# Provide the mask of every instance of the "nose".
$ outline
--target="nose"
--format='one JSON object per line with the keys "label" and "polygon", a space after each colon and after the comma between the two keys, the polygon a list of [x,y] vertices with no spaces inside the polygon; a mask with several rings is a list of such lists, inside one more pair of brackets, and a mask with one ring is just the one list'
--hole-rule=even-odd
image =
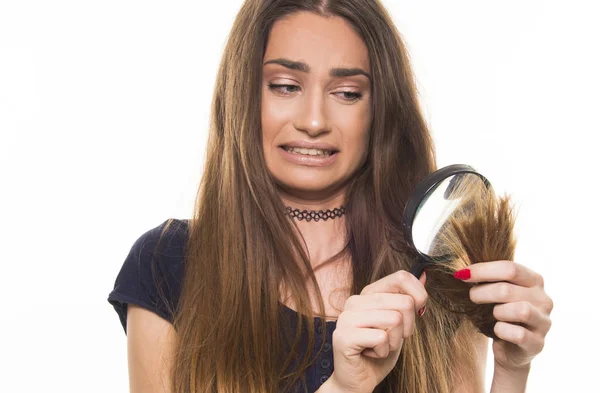
{"label": "nose", "polygon": [[311,95],[305,95],[294,123],[294,127],[298,130],[306,132],[312,137],[318,136],[319,134],[331,131],[330,130],[330,125],[328,120],[326,104],[319,89],[315,89]]}

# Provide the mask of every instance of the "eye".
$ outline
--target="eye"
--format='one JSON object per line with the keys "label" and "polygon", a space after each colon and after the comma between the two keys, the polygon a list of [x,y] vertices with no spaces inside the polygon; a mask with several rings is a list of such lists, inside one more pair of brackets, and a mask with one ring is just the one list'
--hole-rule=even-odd
{"label": "eye", "polygon": [[[300,86],[287,84],[279,84],[269,83],[268,86],[270,90],[274,90],[284,95],[290,95],[299,90]],[[342,97],[343,100],[347,102],[355,102],[359,100],[363,97],[363,94],[359,92],[342,91],[340,92],[335,92],[334,94]],[[293,89],[291,91],[287,89]]]}
{"label": "eye", "polygon": [[269,83],[268,85],[271,90],[274,90],[284,95],[288,95],[298,90],[290,91],[286,91],[282,89],[285,88],[298,88],[300,87],[296,85],[282,84],[277,84]]}
{"label": "eye", "polygon": [[340,94],[344,95],[343,99],[347,101],[352,102],[360,100],[362,98],[363,94],[358,92],[342,91],[344,92],[338,92],[334,94]]}

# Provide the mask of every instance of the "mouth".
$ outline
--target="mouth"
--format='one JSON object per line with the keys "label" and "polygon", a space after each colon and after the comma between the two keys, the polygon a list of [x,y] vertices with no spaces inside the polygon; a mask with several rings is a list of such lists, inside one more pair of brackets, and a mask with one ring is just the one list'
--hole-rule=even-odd
{"label": "mouth", "polygon": [[306,156],[324,157],[328,157],[336,154],[339,152],[336,150],[312,149],[307,148],[293,147],[282,145],[280,148],[292,154]]}

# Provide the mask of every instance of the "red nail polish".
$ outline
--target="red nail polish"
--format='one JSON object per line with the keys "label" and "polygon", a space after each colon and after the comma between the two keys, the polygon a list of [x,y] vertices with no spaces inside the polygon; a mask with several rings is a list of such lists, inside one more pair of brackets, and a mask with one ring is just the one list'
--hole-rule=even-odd
{"label": "red nail polish", "polygon": [[422,317],[426,310],[426,306],[424,306],[418,310],[418,313],[419,317]]}
{"label": "red nail polish", "polygon": [[461,280],[465,280],[470,278],[471,277],[471,273],[469,269],[463,269],[454,273],[454,277]]}

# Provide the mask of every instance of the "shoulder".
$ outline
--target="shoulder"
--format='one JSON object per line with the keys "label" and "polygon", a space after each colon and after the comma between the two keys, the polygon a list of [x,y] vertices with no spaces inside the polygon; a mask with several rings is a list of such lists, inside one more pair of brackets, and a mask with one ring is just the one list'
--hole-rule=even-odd
{"label": "shoulder", "polygon": [[115,280],[113,289],[110,293],[108,299],[119,315],[123,327],[126,332],[126,316],[128,304],[135,304],[150,310],[168,321],[172,322],[178,302],[185,270],[184,264],[186,243],[188,232],[188,220],[169,218],[139,235],[131,247]]}
{"label": "shoulder", "polygon": [[[158,240],[163,240],[167,237],[171,242],[174,241],[176,242],[175,246],[179,246],[183,245],[182,243],[185,239],[184,235],[187,235],[188,223],[187,219],[168,218],[158,225],[147,230],[140,235],[135,242],[134,245],[141,245],[146,246],[151,243],[157,244]],[[174,244],[168,244],[169,247]]]}
{"label": "shoulder", "polygon": [[142,233],[133,244],[125,262],[135,265],[136,271],[140,279],[144,281],[151,279],[167,279],[181,282],[182,277],[188,228],[188,221],[173,218],[169,218],[158,225]]}
{"label": "shoulder", "polygon": [[158,257],[177,258],[183,258],[184,254],[188,231],[188,220],[169,218],[164,221],[160,224],[146,231],[139,236],[132,246],[132,250],[138,252],[137,258],[144,261],[148,258]]}

